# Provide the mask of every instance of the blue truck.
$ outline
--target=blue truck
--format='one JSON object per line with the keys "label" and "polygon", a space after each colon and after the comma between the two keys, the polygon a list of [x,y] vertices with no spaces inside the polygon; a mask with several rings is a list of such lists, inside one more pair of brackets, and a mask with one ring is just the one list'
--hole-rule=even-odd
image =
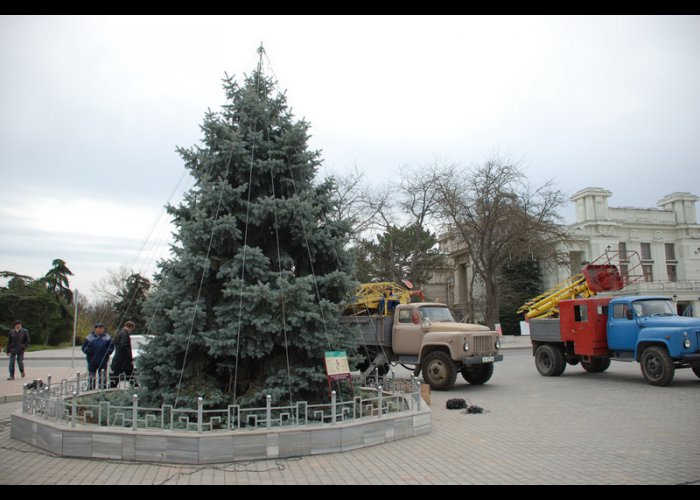
{"label": "blue truck", "polygon": [[529,320],[530,332],[536,367],[543,376],[557,376],[562,374],[567,364],[574,365],[580,363],[587,372],[601,372],[609,368],[611,360],[640,362],[642,376],[650,385],[665,386],[671,383],[676,369],[691,368],[695,375],[700,379],[700,318],[678,316],[675,305],[671,298],[660,296],[636,296],[601,297],[597,296],[558,301],[558,318],[534,318]]}

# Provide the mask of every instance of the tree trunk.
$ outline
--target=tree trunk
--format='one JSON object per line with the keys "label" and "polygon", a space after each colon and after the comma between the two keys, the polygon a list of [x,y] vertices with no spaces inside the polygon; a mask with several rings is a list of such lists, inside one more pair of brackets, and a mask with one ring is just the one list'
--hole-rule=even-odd
{"label": "tree trunk", "polygon": [[499,305],[498,286],[491,275],[488,280],[485,280],[486,301],[485,310],[485,320],[487,325],[491,330],[495,329],[495,325],[498,321]]}
{"label": "tree trunk", "polygon": [[467,307],[470,320],[471,323],[476,323],[475,315],[474,294],[474,286],[477,274],[472,273],[468,293],[468,303]]}
{"label": "tree trunk", "polygon": [[43,344],[44,346],[48,346],[49,344],[50,335],[49,322],[47,321],[43,321],[45,322],[42,322],[43,326],[43,329],[45,333],[45,336]]}

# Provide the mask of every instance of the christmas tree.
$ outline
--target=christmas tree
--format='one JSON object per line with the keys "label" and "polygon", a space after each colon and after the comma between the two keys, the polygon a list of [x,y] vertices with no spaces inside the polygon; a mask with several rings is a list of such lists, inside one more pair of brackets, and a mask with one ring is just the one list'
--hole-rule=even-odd
{"label": "christmas tree", "polygon": [[202,146],[178,150],[196,183],[178,206],[167,206],[176,227],[170,258],[161,262],[146,309],[153,316],[148,330],[155,335],[137,361],[147,403],[195,407],[196,398],[202,396],[207,407],[221,407],[228,404],[261,405],[268,393],[277,405],[303,400],[318,401],[329,399],[324,364],[324,351],[354,349],[355,334],[338,323],[340,312],[355,283],[351,280],[352,262],[346,248],[350,233],[350,224],[325,217],[334,207],[331,181],[315,182],[321,154],[308,148],[309,123],[294,119],[283,93],[276,92],[274,80],[264,75],[260,64],[241,86],[227,75],[222,82],[227,100],[218,113],[207,111],[202,127]]}

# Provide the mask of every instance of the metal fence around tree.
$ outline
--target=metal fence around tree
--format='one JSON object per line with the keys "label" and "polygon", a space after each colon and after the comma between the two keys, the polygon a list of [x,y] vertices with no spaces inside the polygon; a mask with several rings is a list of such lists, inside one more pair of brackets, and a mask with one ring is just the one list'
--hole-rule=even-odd
{"label": "metal fence around tree", "polygon": [[217,409],[205,409],[205,401],[200,397],[195,408],[177,408],[166,403],[158,407],[148,407],[140,404],[138,378],[119,379],[111,389],[106,373],[99,374],[95,380],[89,380],[79,372],[74,379],[64,379],[54,384],[49,376],[46,385],[36,381],[24,386],[22,413],[36,415],[48,420],[64,423],[74,428],[79,425],[121,428],[203,432],[245,430],[260,430],[290,426],[333,424],[352,420],[378,418],[391,413],[419,411],[421,407],[420,384],[416,378],[396,379],[394,375],[382,377],[377,375],[364,380],[357,376],[352,377],[353,395],[348,399],[340,399],[333,390],[330,403],[316,404],[300,401],[289,405],[273,406],[271,396],[267,395],[265,406],[248,408],[232,405]]}

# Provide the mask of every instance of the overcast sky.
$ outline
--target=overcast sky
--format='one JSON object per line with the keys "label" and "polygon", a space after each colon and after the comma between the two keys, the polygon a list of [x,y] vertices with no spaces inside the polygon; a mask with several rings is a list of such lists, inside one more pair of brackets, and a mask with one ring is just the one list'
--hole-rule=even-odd
{"label": "overcast sky", "polygon": [[[700,16],[522,16],[509,17],[411,16],[345,17],[307,16],[0,16],[0,176],[3,195],[0,205],[0,269],[40,278],[58,257],[75,273],[70,285],[89,295],[93,283],[121,265],[150,276],[171,232],[162,206],[177,199],[192,183],[175,148],[197,145],[202,137],[199,128],[207,109],[218,110],[225,101],[221,82],[227,72],[241,81],[257,64],[256,48],[263,42],[269,64],[295,115],[311,122],[311,147],[323,151],[323,175],[346,172],[355,165],[377,184],[398,182],[402,170],[443,160],[468,166],[481,162],[495,152],[518,161],[535,185],[550,179],[568,195],[590,185],[612,190],[609,206],[654,207],[664,195],[678,191],[700,193]],[[568,205],[562,213],[572,222],[573,208]]]}

